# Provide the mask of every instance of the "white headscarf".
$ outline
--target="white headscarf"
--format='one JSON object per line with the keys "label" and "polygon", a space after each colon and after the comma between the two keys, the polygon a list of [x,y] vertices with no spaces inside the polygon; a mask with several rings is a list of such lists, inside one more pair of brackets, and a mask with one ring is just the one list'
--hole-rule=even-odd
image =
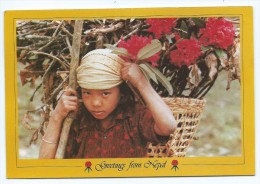
{"label": "white headscarf", "polygon": [[121,77],[121,73],[122,63],[125,61],[115,54],[111,53],[111,50],[105,49],[97,49],[88,53],[83,57],[80,65],[77,69],[77,80],[80,87],[86,89],[109,89],[114,87],[122,83],[123,81]]}

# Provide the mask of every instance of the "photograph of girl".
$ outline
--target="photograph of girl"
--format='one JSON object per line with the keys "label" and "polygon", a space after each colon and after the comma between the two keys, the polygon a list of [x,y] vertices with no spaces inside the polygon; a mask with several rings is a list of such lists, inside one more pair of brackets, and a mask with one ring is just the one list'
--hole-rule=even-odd
{"label": "photograph of girl", "polygon": [[[240,79],[240,23],[237,17],[184,17],[179,18],[151,18],[113,19],[73,20],[41,20],[17,21],[16,29],[17,33],[17,55],[19,76],[18,87],[19,124],[20,158],[117,158],[205,156],[234,156],[241,154]],[[67,129],[64,122],[68,118],[72,120]],[[78,60],[78,66],[72,68],[72,60]],[[198,128],[201,118],[205,123],[202,128]],[[74,80],[74,88],[69,84]],[[78,36],[78,47],[75,41]],[[223,111],[224,106],[229,112]]]}
{"label": "photograph of girl", "polygon": [[[146,146],[147,142],[154,142],[156,143],[168,141],[170,134],[176,129],[176,123],[170,109],[152,87],[136,64],[126,62],[116,55],[105,49],[96,49],[83,57],[80,67],[77,70],[77,81],[81,89],[82,100],[84,105],[84,117],[82,121],[73,126],[67,147],[65,157],[72,158],[99,158],[144,157],[146,154]],[[76,91],[71,89],[66,89],[62,95],[57,105],[50,118],[48,127],[42,140],[40,154],[40,158],[54,158],[63,120],[67,116],[70,111],[77,111],[78,107],[78,95]],[[125,83],[131,83],[140,93],[147,107],[136,104],[130,90]]]}

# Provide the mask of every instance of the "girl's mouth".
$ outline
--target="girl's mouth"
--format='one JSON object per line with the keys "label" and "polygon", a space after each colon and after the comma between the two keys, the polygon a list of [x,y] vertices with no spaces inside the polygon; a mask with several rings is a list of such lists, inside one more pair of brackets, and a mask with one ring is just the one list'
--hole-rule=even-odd
{"label": "girl's mouth", "polygon": [[105,113],[104,111],[92,111],[92,114],[97,117],[103,116]]}

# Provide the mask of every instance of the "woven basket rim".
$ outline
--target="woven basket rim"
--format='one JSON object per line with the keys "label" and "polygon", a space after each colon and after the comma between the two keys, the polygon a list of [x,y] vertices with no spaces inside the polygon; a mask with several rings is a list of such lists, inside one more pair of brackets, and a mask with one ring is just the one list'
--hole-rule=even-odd
{"label": "woven basket rim", "polygon": [[164,102],[166,103],[171,110],[172,112],[176,113],[193,112],[200,112],[204,109],[206,102],[206,100],[204,99],[184,98],[178,97],[163,97]]}
{"label": "woven basket rim", "polygon": [[188,101],[202,103],[206,103],[206,99],[199,99],[195,98],[183,97],[161,97],[165,100],[169,100],[182,101],[186,101],[184,102]]}

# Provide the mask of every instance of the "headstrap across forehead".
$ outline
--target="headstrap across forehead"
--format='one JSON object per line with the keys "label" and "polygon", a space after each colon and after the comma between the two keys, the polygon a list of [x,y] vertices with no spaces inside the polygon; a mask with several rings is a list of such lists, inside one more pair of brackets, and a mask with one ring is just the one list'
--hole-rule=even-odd
{"label": "headstrap across forehead", "polygon": [[125,61],[118,56],[118,55],[111,53],[111,50],[105,49],[97,49],[88,53],[83,57],[80,65],[77,69],[77,80],[80,87],[87,89],[109,89],[114,87],[122,83],[123,81],[121,77],[121,73],[122,63]]}

